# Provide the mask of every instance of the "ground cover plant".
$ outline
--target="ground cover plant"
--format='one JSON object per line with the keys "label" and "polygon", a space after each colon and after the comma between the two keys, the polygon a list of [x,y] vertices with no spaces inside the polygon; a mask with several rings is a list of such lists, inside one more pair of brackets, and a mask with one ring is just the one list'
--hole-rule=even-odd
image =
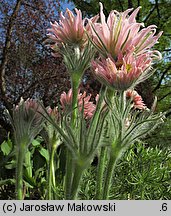
{"label": "ground cover plant", "polygon": [[[106,19],[103,10],[103,6],[100,2],[100,14],[88,19],[82,19],[82,11],[75,9],[75,15],[68,8],[64,15],[61,13],[59,22],[53,22],[48,30],[49,34],[45,44],[52,49],[52,55],[56,57],[62,56],[70,77],[71,89],[67,92],[63,92],[60,97],[58,106],[54,107],[46,106],[37,99],[20,100],[11,113],[6,110],[6,114],[13,127],[14,139],[9,138],[1,144],[1,163],[2,169],[0,187],[1,197],[5,197],[8,190],[11,194],[7,196],[13,200],[15,189],[16,199],[118,199],[170,199],[170,150],[161,151],[158,147],[154,148],[144,144],[140,141],[155,130],[157,126],[164,123],[165,113],[155,113],[156,99],[151,108],[147,108],[142,98],[135,89],[137,85],[150,77],[154,72],[153,64],[161,59],[160,51],[152,49],[162,34],[162,32],[156,33],[156,25],[151,25],[146,27],[135,20],[140,8],[129,9],[121,13],[113,10]],[[89,68],[101,84],[101,89],[94,99],[90,95],[80,89],[80,85],[84,72]]]}

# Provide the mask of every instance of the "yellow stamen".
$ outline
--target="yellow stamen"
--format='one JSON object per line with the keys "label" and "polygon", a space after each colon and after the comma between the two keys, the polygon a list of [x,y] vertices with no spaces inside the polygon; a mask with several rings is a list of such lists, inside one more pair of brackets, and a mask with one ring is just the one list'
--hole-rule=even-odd
{"label": "yellow stamen", "polygon": [[126,64],[126,69],[128,73],[130,72],[132,68],[131,64]]}

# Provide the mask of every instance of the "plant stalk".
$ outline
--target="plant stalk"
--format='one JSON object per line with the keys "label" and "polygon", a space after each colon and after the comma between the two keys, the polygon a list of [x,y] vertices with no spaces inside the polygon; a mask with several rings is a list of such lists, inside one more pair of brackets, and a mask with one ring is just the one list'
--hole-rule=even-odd
{"label": "plant stalk", "polygon": [[65,179],[65,189],[64,187],[65,193],[65,198],[66,200],[70,200],[71,198],[71,189],[72,185],[73,169],[73,164],[70,151],[67,148],[66,150],[66,164]]}
{"label": "plant stalk", "polygon": [[105,163],[106,153],[106,149],[107,148],[103,147],[102,146],[99,159],[98,164],[97,172],[96,185],[96,194],[95,198],[96,200],[100,200],[102,199],[102,195],[103,181],[103,176]]}
{"label": "plant stalk", "polygon": [[108,163],[105,177],[104,182],[103,192],[102,197],[103,200],[107,200],[109,199],[109,195],[111,183],[113,175],[114,170],[116,163],[117,159],[116,155],[112,154],[110,154],[110,157]]}
{"label": "plant stalk", "polygon": [[80,184],[80,182],[84,169],[83,167],[77,164],[75,166],[75,170],[73,179],[72,183],[71,198],[73,200],[77,199],[78,195],[78,191]]}
{"label": "plant stalk", "polygon": [[[74,72],[73,74],[72,72],[71,78],[72,96],[72,110],[71,121],[71,125],[72,129],[74,129],[76,125],[76,121],[78,109],[78,89],[80,82],[81,77],[79,72]],[[69,150],[67,148],[66,153],[66,164],[65,181],[65,189],[64,187],[65,193],[65,199],[67,200],[71,199],[71,191],[73,176],[74,170],[72,156]]]}
{"label": "plant stalk", "polygon": [[56,147],[56,145],[52,145],[52,148],[50,154],[49,165],[48,180],[48,193],[47,198],[48,200],[52,200],[53,199],[52,194],[52,187],[55,187],[56,186],[55,171],[54,162],[54,158],[57,145]]}
{"label": "plant stalk", "polygon": [[[75,73],[72,76],[71,84],[72,86],[72,110],[71,123],[73,127],[75,126],[77,114],[78,106],[78,89],[80,82],[80,78],[77,74],[77,73]],[[79,73],[78,71],[78,75]]]}
{"label": "plant stalk", "polygon": [[23,144],[19,146],[17,153],[17,159],[16,174],[16,188],[17,198],[18,200],[22,200],[23,198],[23,166],[25,153],[25,149],[24,144]]}

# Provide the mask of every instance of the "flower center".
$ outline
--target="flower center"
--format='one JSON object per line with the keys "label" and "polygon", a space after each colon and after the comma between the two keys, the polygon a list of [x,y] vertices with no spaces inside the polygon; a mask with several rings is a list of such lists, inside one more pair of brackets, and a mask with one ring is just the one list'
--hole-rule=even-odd
{"label": "flower center", "polygon": [[130,72],[132,68],[131,64],[126,64],[126,69],[128,74]]}

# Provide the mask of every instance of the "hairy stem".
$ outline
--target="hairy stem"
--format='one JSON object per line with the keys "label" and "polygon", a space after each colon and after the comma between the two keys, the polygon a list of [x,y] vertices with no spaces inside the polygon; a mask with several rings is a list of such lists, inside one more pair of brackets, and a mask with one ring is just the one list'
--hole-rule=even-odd
{"label": "hairy stem", "polygon": [[109,199],[109,195],[111,183],[113,175],[114,170],[116,163],[117,157],[113,154],[111,154],[108,162],[106,173],[105,177],[104,182],[103,192],[102,199],[105,200]]}
{"label": "hairy stem", "polygon": [[17,153],[17,159],[16,174],[16,188],[17,198],[18,200],[22,200],[23,198],[23,166],[25,153],[25,149],[24,144],[23,144],[19,146]]}
{"label": "hairy stem", "polygon": [[65,198],[66,200],[70,200],[71,198],[71,191],[72,183],[73,171],[73,167],[72,156],[69,150],[67,148],[66,150],[66,165],[65,180]]}
{"label": "hairy stem", "polygon": [[75,170],[72,184],[71,197],[72,200],[77,199],[78,191],[80,183],[80,182],[84,169],[83,167],[77,164],[76,163]]}
{"label": "hairy stem", "polygon": [[[72,110],[71,121],[71,125],[72,129],[74,129],[76,125],[76,121],[78,109],[78,89],[80,82],[81,76],[80,78],[80,73],[74,72],[71,77],[72,95]],[[71,199],[71,191],[73,176],[74,170],[72,157],[71,153],[67,148],[66,159],[66,165],[65,182],[65,199]]]}
{"label": "hairy stem", "polygon": [[106,149],[107,148],[103,147],[102,146],[99,159],[98,164],[97,172],[96,185],[96,197],[94,197],[98,200],[102,199],[102,195],[103,181],[103,177],[104,169],[106,154]]}
{"label": "hairy stem", "polygon": [[56,149],[57,146],[54,146],[53,144],[50,154],[49,165],[48,180],[48,191],[47,198],[48,200],[52,200],[53,199],[52,194],[52,187],[55,187],[56,186],[55,173],[54,161],[54,157]]}
{"label": "hairy stem", "polygon": [[72,127],[74,127],[76,122],[78,107],[78,89],[80,82],[80,77],[77,76],[77,73],[75,73],[74,75],[73,73],[71,85],[72,85],[72,112],[71,121]]}

